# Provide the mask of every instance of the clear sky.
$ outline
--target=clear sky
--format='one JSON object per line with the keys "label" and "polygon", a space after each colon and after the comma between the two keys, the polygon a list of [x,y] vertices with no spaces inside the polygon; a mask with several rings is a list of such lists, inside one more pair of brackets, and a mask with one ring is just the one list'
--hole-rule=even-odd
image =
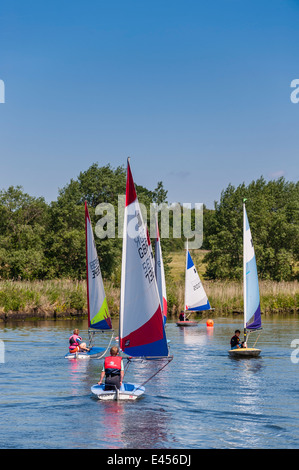
{"label": "clear sky", "polygon": [[202,202],[212,208],[214,199],[219,201],[221,190],[231,183],[237,186],[243,182],[247,184],[263,175],[267,181],[282,175],[289,181],[298,181],[299,131],[299,105],[291,102],[291,81],[299,77],[299,0],[0,0],[0,78],[5,84],[5,103],[0,105],[0,188],[5,189],[10,185],[20,185],[32,196],[44,196],[48,202],[57,198],[58,190],[95,162],[116,166],[125,165],[129,155],[135,182],[153,190],[161,179],[168,192],[169,202]]}

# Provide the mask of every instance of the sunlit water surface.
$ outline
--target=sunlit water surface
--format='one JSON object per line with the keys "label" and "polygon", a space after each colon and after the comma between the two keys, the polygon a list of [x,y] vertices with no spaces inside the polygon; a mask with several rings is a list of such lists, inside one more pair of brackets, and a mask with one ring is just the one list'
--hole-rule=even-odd
{"label": "sunlit water surface", "polygon": [[[128,448],[140,449],[169,448],[179,449],[222,448],[299,448],[299,365],[291,361],[291,341],[299,337],[299,319],[294,318],[276,317],[264,320],[258,345],[262,350],[261,357],[253,359],[233,359],[227,354],[229,341],[237,327],[241,328],[240,319],[215,319],[214,328],[207,328],[204,321],[194,328],[178,328],[175,323],[168,323],[166,329],[174,359],[165,369],[147,384],[145,396],[136,402],[101,402],[90,392],[90,387],[98,381],[103,360],[68,360],[63,357],[67,351],[68,339],[74,327],[79,327],[82,338],[87,339],[87,321],[73,322],[68,321],[2,324],[0,328],[0,338],[4,343],[4,363],[0,363],[1,394],[0,399],[0,448],[103,448],[107,449]],[[140,383],[155,372],[155,364],[142,364],[137,366],[131,365],[126,375],[126,380]],[[96,345],[107,345],[109,336],[105,333],[97,335]]]}

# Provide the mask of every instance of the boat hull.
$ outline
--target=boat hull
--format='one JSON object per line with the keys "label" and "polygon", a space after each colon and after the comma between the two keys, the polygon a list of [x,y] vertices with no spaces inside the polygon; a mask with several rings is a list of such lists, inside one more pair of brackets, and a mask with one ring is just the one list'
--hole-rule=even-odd
{"label": "boat hull", "polygon": [[96,347],[92,347],[89,352],[83,352],[83,351],[75,353],[67,353],[65,356],[65,358],[70,359],[84,359],[97,358],[101,358],[105,352],[107,350],[104,348]]}
{"label": "boat hull", "polygon": [[261,351],[260,349],[254,348],[240,348],[238,349],[232,349],[228,351],[228,352],[230,356],[240,358],[257,357],[260,355]]}
{"label": "boat hull", "polygon": [[128,383],[123,384],[118,392],[114,391],[105,391],[105,384],[98,385],[100,384],[93,385],[91,388],[91,392],[98,397],[101,401],[111,401],[115,400],[124,401],[133,401],[141,397],[145,393],[145,388],[136,384]]}
{"label": "boat hull", "polygon": [[193,327],[198,325],[198,322],[194,321],[180,321],[176,322],[176,325],[182,327]]}

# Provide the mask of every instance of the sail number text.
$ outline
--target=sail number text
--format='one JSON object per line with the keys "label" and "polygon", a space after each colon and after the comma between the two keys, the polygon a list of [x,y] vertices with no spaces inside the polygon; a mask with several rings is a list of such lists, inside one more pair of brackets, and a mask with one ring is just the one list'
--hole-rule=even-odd
{"label": "sail number text", "polygon": [[142,261],[142,265],[145,276],[149,283],[153,282],[154,277],[154,273],[153,264],[151,260],[151,255],[146,237],[141,237],[138,235],[134,240],[137,246],[137,248],[139,256]]}

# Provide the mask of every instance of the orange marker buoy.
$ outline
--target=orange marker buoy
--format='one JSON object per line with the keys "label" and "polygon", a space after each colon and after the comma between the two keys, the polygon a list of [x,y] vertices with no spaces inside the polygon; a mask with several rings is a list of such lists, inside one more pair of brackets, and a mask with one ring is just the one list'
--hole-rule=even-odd
{"label": "orange marker buoy", "polygon": [[206,323],[207,327],[213,327],[214,325],[214,321],[212,319],[208,319]]}

